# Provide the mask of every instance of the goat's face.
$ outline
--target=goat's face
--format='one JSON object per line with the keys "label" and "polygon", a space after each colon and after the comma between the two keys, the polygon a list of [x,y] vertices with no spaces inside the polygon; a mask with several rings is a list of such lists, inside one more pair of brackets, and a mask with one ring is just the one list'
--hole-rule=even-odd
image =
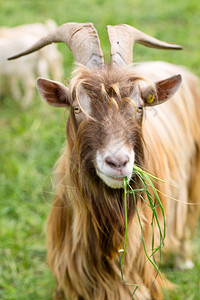
{"label": "goat's face", "polygon": [[77,124],[77,138],[79,153],[81,156],[81,162],[84,168],[90,175],[93,167],[98,176],[109,186],[113,188],[121,188],[123,184],[123,177],[131,178],[134,162],[140,162],[142,158],[142,135],[141,131],[142,109],[142,102],[139,96],[137,81],[140,79],[135,76],[131,76],[121,71],[115,72],[109,68],[105,70],[91,71],[86,71],[78,75],[79,79],[78,81],[79,85],[75,87],[73,95],[72,104],[74,108],[76,124]]}
{"label": "goat's face", "polygon": [[[121,68],[112,66],[104,69],[95,69],[91,70],[84,68],[79,69],[78,73],[72,81],[69,89],[59,83],[40,78],[38,81],[38,89],[45,100],[50,104],[54,106],[71,106],[71,111],[68,123],[69,127],[73,126],[76,133],[76,140],[73,141],[76,152],[77,162],[84,172],[91,177],[98,175],[105,184],[112,188],[121,188],[123,185],[123,178],[126,177],[130,180],[132,173],[134,163],[141,164],[143,160],[143,149],[142,128],[143,106],[157,104],[166,100],[170,97],[175,90],[175,85],[180,84],[180,77],[167,79],[165,86],[163,84],[164,81],[154,84],[150,84],[145,79],[138,76],[131,70],[127,68]],[[162,83],[162,93],[158,88],[160,83]],[[165,98],[162,97],[165,92]]]}

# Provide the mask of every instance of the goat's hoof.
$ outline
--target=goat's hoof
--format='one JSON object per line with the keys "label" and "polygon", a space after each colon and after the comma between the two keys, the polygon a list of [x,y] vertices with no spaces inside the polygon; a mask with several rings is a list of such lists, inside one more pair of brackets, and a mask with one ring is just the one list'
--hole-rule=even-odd
{"label": "goat's hoof", "polygon": [[185,270],[192,269],[194,266],[194,262],[193,264],[192,260],[189,259],[185,260],[179,258],[177,259],[176,260],[176,265],[177,269],[181,270]]}
{"label": "goat's hoof", "polygon": [[62,290],[56,290],[53,296],[53,300],[61,300],[65,299],[65,298],[64,294]]}

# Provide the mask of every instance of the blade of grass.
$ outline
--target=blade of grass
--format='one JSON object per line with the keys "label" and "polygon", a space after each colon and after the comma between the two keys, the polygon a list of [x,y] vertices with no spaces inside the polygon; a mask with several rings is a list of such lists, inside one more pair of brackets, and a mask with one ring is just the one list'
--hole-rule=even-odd
{"label": "blade of grass", "polygon": [[[153,198],[157,200],[159,200],[158,202],[160,207],[162,205],[159,198],[158,194],[157,193],[156,198],[154,198],[154,197],[148,190],[148,188],[146,184],[146,181],[147,179],[149,183],[149,178],[147,178],[147,175],[145,179],[138,171],[136,174],[138,176],[142,183],[144,187],[144,190],[146,194],[149,201],[149,203],[151,207],[154,218],[155,216],[156,222],[157,223],[159,230],[161,238],[162,236],[162,232],[159,221],[157,215],[154,204],[153,205],[152,198]],[[152,183],[151,188],[153,185]]]}
{"label": "blade of grass", "polygon": [[125,219],[125,240],[123,253],[121,261],[122,267],[124,262],[126,250],[127,246],[128,230],[128,225],[127,208],[127,190],[128,180],[125,176],[124,181],[124,203]]}
{"label": "blade of grass", "polygon": [[[138,284],[131,284],[124,281],[123,269],[123,265],[127,248],[128,230],[127,198],[127,194],[132,194],[139,223],[141,232],[142,243],[145,255],[148,261],[152,264],[156,271],[156,275],[153,282],[154,282],[159,273],[159,268],[154,256],[154,255],[159,249],[160,253],[160,260],[161,258],[161,249],[164,244],[165,234],[166,236],[165,223],[165,218],[164,209],[161,202],[158,194],[159,190],[155,188],[154,184],[153,182],[157,183],[159,181],[165,183],[165,181],[160,179],[153,175],[145,171],[138,166],[134,165],[133,171],[136,177],[138,177],[141,183],[141,184],[134,180],[133,177],[131,180],[140,188],[134,189],[128,182],[128,180],[125,176],[124,181],[124,202],[125,224],[125,232],[124,249],[119,250],[119,261],[122,281],[127,285],[135,286],[135,290],[132,294],[131,299],[132,299],[138,287]],[[139,212],[137,206],[136,195],[140,197],[144,202],[147,205],[151,208],[152,212],[152,222],[151,220],[152,235],[151,254],[149,255],[146,248],[143,232],[143,228]],[[160,236],[160,242],[158,247],[154,248],[155,246],[154,219],[157,224]],[[157,213],[156,208],[160,208],[162,214],[163,220],[163,227],[164,225],[163,233],[162,231]],[[145,199],[142,194],[145,193],[148,201],[148,203]],[[150,187],[153,191],[153,195],[149,190]],[[126,190],[128,186],[130,190]]]}
{"label": "blade of grass", "polygon": [[[119,250],[119,261],[120,265],[121,277],[122,281],[127,285],[131,286],[135,286],[135,288],[132,294],[131,295],[131,300],[133,300],[133,297],[135,293],[138,288],[138,285],[136,284],[128,283],[124,281],[123,270],[123,265],[125,257],[127,247],[128,229],[128,225],[127,208],[127,199],[126,194],[127,196],[127,191],[128,179],[126,178],[124,178],[124,201],[125,219],[125,238],[124,249]],[[122,256],[121,258],[121,253],[123,253]]]}

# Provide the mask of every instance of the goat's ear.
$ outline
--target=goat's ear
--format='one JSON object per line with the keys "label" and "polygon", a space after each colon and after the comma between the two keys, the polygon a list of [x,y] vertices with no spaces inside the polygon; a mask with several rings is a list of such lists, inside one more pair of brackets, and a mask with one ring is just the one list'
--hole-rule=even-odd
{"label": "goat's ear", "polygon": [[182,81],[182,79],[181,75],[175,75],[164,80],[156,82],[155,83],[154,87],[149,87],[145,89],[142,93],[142,97],[144,102],[144,106],[151,106],[160,104],[166,101],[172,97],[178,89],[179,88]]}
{"label": "goat's ear", "polygon": [[57,107],[69,107],[70,105],[70,96],[69,89],[61,83],[54,81],[50,80],[40,77],[37,79],[37,87],[39,92],[43,98],[49,105]]}

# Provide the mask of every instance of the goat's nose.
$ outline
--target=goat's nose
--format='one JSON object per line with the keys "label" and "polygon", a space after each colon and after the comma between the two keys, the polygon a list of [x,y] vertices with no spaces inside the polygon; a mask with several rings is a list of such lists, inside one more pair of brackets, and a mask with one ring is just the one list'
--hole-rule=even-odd
{"label": "goat's nose", "polygon": [[129,161],[129,158],[127,154],[123,155],[108,155],[105,157],[105,161],[111,168],[119,170],[122,170],[126,165]]}

